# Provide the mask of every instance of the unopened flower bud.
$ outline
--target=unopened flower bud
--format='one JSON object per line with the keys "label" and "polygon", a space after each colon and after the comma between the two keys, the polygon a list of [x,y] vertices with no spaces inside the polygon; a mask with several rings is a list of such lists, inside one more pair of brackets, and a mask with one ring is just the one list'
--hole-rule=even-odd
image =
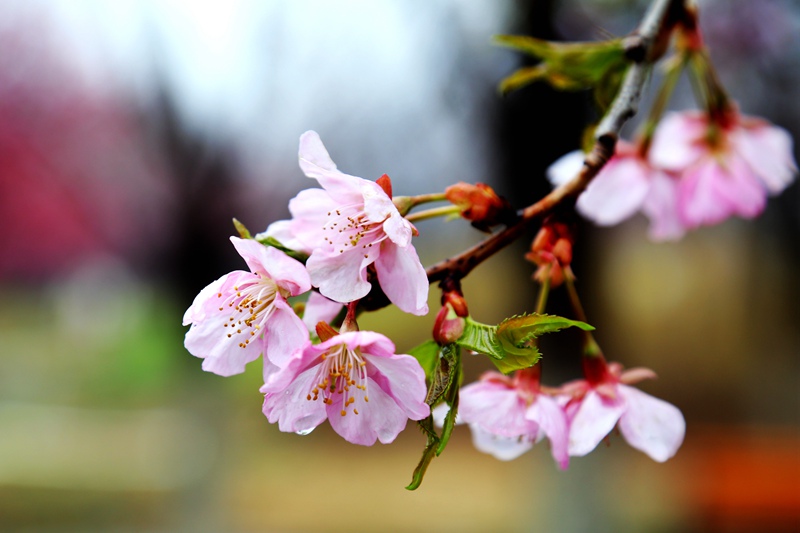
{"label": "unopened flower bud", "polygon": [[460,292],[454,291],[448,291],[443,294],[442,299],[443,305],[450,305],[458,317],[465,317],[469,315],[467,303],[465,298]]}
{"label": "unopened flower bud", "polygon": [[440,310],[436,318],[433,330],[433,337],[435,341],[441,345],[450,344],[458,340],[463,333],[465,324],[464,318],[459,317],[456,312],[450,304],[446,303]]}
{"label": "unopened flower bud", "polygon": [[500,222],[501,215],[510,208],[509,204],[497,195],[491,187],[483,183],[471,184],[460,182],[448,187],[445,191],[446,198],[461,209],[461,216],[468,220],[472,221],[474,225],[480,229],[486,229]]}
{"label": "unopened flower bud", "polygon": [[526,254],[525,258],[539,266],[533,277],[541,283],[549,279],[551,286],[559,286],[563,281],[563,269],[570,265],[572,257],[573,232],[569,225],[559,222],[545,222],[532,243],[530,252]]}

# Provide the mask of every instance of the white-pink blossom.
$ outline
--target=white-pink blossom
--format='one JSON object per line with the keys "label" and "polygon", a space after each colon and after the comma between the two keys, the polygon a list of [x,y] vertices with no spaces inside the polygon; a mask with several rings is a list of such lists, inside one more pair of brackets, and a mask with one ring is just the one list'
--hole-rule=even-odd
{"label": "white-pink blossom", "polygon": [[[788,132],[761,119],[743,116],[732,110],[726,116],[712,123],[706,114],[694,111],[668,114],[658,125],[646,158],[640,154],[638,148],[620,140],[613,156],[590,183],[577,201],[577,209],[582,215],[600,225],[614,225],[641,211],[651,220],[650,236],[653,240],[678,239],[689,229],[718,223],[732,216],[752,218],[763,212],[768,194],[778,194],[794,180],[798,169],[792,153],[792,140]],[[565,155],[550,166],[548,176],[554,185],[562,185],[577,175],[583,163],[583,152],[577,151]]]}
{"label": "white-pink blossom", "polygon": [[[675,176],[653,166],[638,153],[638,148],[620,139],[617,144],[615,153],[578,198],[576,208],[583,216],[602,226],[615,225],[641,211],[650,219],[649,235],[652,240],[668,240],[680,238],[685,232],[677,216],[677,180]],[[583,164],[585,154],[580,151],[573,151],[561,157],[548,168],[548,177],[553,185],[560,186],[574,178]]]}
{"label": "white-pink blossom", "polygon": [[324,296],[344,304],[367,296],[372,286],[368,278],[368,268],[372,264],[381,288],[388,298],[403,311],[419,315],[427,314],[428,279],[411,240],[414,228],[398,211],[389,195],[378,183],[342,173],[336,167],[316,132],[308,131],[301,136],[299,152],[300,167],[307,176],[318,180],[323,189],[308,189],[300,192],[289,204],[292,220],[274,222],[264,234],[279,239],[284,245],[311,254],[306,264],[312,283]]}
{"label": "white-pink blossom", "polygon": [[590,452],[617,426],[625,440],[632,446],[659,462],[665,461],[674,455],[682,443],[685,433],[685,422],[683,414],[674,406],[628,385],[656,375],[648,369],[638,368],[622,372],[621,365],[614,363],[606,365],[602,359],[594,358],[587,363],[595,368],[593,381],[579,380],[568,383],[562,387],[563,395],[560,399],[565,408],[569,423],[569,438],[568,451],[570,456],[583,456]]}
{"label": "white-pink blossom", "polygon": [[320,322],[331,323],[340,313],[344,307],[341,303],[335,302],[312,290],[306,303],[302,318],[303,322],[310,331],[315,331],[316,325]]}
{"label": "white-pink blossom", "polygon": [[678,211],[682,224],[688,228],[718,223],[733,215],[752,219],[764,210],[767,195],[781,193],[793,180],[798,169],[792,153],[792,140],[788,132],[761,119],[743,116],[732,109],[724,118],[711,123],[707,114],[696,112],[671,113],[663,119],[656,131],[650,151],[650,160],[655,166],[680,174],[677,198]]}
{"label": "white-pink blossom", "polygon": [[202,369],[224,376],[243,372],[247,363],[265,354],[265,369],[268,365],[283,367],[303,348],[309,337],[308,330],[285,299],[311,289],[309,277],[302,263],[289,257],[275,248],[265,246],[254,240],[231,237],[231,241],[251,271],[236,271],[226,274],[203,289],[184,314],[183,324],[191,326],[185,337],[185,346],[191,354],[204,359]]}
{"label": "white-pink blossom", "polygon": [[336,335],[317,345],[307,344],[301,356],[292,361],[290,365],[271,374],[261,391],[266,394],[262,410],[271,423],[277,422],[280,430],[287,432],[308,433],[327,419],[336,432],[351,443],[370,446],[378,440],[382,443],[391,443],[405,427],[408,420],[419,420],[429,416],[430,410],[425,401],[427,391],[424,372],[417,360],[408,355],[395,354],[395,345],[383,335],[368,331],[351,331]]}
{"label": "white-pink blossom", "polygon": [[561,469],[567,469],[569,461],[567,450],[567,423],[565,413],[553,398],[542,392],[539,385],[538,368],[519,371],[512,377],[491,371],[483,374],[479,381],[466,386],[459,391],[458,420],[470,426],[475,447],[482,452],[490,454],[501,460],[512,460],[529,450],[537,442],[547,436],[550,442],[551,454]]}

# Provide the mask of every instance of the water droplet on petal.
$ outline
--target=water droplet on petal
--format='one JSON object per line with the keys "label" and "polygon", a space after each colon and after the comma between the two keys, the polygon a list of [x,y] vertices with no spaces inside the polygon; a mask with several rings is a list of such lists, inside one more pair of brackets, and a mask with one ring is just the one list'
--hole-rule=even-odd
{"label": "water droplet on petal", "polygon": [[297,431],[296,434],[303,436],[310,434],[315,428],[314,427],[303,430]]}

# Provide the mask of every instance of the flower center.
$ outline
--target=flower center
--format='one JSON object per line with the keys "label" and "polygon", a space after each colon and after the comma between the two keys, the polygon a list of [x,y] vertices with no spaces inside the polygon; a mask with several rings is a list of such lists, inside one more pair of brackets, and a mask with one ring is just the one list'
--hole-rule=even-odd
{"label": "flower center", "polygon": [[[369,403],[367,387],[367,375],[366,362],[358,349],[350,350],[344,345],[337,345],[321,355],[322,361],[318,369],[314,387],[305,398],[310,401],[316,401],[321,397],[323,402],[327,405],[333,405],[335,395],[342,396],[342,408],[340,412],[341,416],[345,416],[349,407],[356,403],[356,399],[360,398]],[[359,414],[357,406],[353,406],[352,410],[355,415]]]}
{"label": "flower center", "polygon": [[383,221],[378,222],[370,221],[361,204],[347,205],[327,213],[328,217],[322,228],[324,233],[324,240],[340,253],[360,249],[366,258],[373,247],[388,237],[383,229]]}
{"label": "flower center", "polygon": [[231,338],[235,335],[244,336],[238,344],[239,348],[246,348],[254,337],[262,333],[262,327],[275,309],[274,301],[280,290],[273,280],[259,273],[255,273],[252,279],[234,287],[232,292],[228,293],[227,297],[220,292],[217,296],[221,301],[219,310],[223,311],[227,308],[231,311],[231,315],[222,326],[230,329],[226,337]]}

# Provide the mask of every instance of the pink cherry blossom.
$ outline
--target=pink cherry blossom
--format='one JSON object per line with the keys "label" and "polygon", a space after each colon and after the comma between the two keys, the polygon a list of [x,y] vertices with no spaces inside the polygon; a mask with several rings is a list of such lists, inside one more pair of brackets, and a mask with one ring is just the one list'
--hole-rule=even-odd
{"label": "pink cherry blossom", "polygon": [[307,344],[302,354],[286,367],[272,374],[260,391],[266,394],[262,410],[271,423],[277,422],[281,431],[306,434],[327,419],[335,431],[351,443],[370,446],[377,440],[385,444],[392,442],[405,427],[408,419],[419,420],[429,416],[430,410],[425,401],[427,391],[424,372],[417,360],[408,355],[396,354],[394,344],[383,335],[368,331],[353,331],[338,334],[317,345]]}
{"label": "pink cherry blossom", "polygon": [[674,455],[682,443],[685,432],[685,421],[680,411],[672,405],[628,385],[644,379],[656,377],[649,369],[638,368],[623,372],[621,365],[614,363],[606,365],[602,358],[585,358],[584,363],[594,368],[592,381],[578,380],[562,386],[564,394],[560,399],[565,408],[569,422],[569,439],[568,450],[570,456],[583,456],[590,452],[617,426],[625,440],[632,446],[659,462],[665,461]]}
{"label": "pink cherry blossom", "polygon": [[327,298],[316,292],[312,291],[309,295],[302,318],[303,322],[312,333],[319,322],[329,323],[337,317],[344,307],[341,303],[335,302]]}
{"label": "pink cherry blossom", "polygon": [[324,189],[308,189],[300,192],[289,204],[292,220],[275,222],[264,233],[280,240],[284,245],[311,254],[306,264],[312,283],[324,296],[344,304],[367,296],[371,288],[367,268],[373,265],[381,288],[390,300],[403,311],[419,315],[427,314],[428,280],[411,240],[414,228],[398,211],[391,198],[378,183],[342,173],[336,167],[316,132],[309,131],[301,135],[299,153],[300,167],[307,176],[318,180]]}
{"label": "pink cherry blossom", "polygon": [[226,274],[203,289],[183,316],[183,324],[191,326],[185,337],[185,346],[191,354],[204,359],[202,369],[224,376],[243,372],[247,363],[265,354],[265,368],[269,365],[277,367],[285,366],[297,352],[301,350],[309,338],[308,330],[285,299],[306,292],[311,288],[308,274],[302,264],[274,248],[265,246],[254,240],[231,237],[232,243],[250,268],[250,272],[236,271]]}
{"label": "pink cherry blossom", "polygon": [[656,131],[650,151],[650,159],[653,164],[668,171],[680,173],[677,195],[677,207],[681,223],[688,228],[718,223],[733,215],[752,219],[764,210],[767,195],[781,193],[793,180],[798,169],[792,154],[792,140],[788,132],[763,120],[744,116],[732,110],[724,118],[711,123],[707,114],[696,112],[671,113],[664,118]]}
{"label": "pink cherry blossom", "polygon": [[487,372],[476,382],[462,388],[460,392],[458,417],[465,423],[469,424],[476,448],[501,460],[511,460],[521,455],[546,436],[550,439],[552,456],[562,469],[566,469],[569,461],[567,450],[567,426],[566,415],[554,399],[541,392],[539,384],[539,366],[519,371],[512,378],[496,372]]}
{"label": "pink cherry blossom", "polygon": [[[576,206],[578,211],[585,217],[602,226],[616,225],[640,211],[647,215],[651,222],[649,232],[650,238],[655,241],[678,239],[684,234],[684,229],[677,217],[677,178],[653,166],[639,154],[635,146],[620,139],[617,144],[615,153],[579,197]],[[583,164],[584,154],[579,150],[564,155],[548,168],[548,176],[553,185],[560,186],[574,178]]]}

